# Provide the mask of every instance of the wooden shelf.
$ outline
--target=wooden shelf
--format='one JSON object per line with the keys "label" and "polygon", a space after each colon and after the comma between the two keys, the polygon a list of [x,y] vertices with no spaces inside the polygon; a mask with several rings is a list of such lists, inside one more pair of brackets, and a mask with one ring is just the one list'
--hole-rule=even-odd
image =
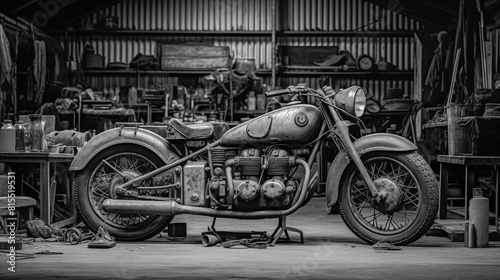
{"label": "wooden shelf", "polygon": [[[94,29],[81,29],[77,30],[53,30],[47,31],[48,34],[53,35],[75,35],[98,36],[251,36],[272,36],[272,31],[239,31],[231,30],[223,31],[203,30],[185,31],[179,30],[175,31],[169,30],[116,30]],[[341,37],[413,37],[414,31],[403,30],[387,31],[376,31],[372,30],[368,31],[361,31],[276,31],[277,36],[297,36],[326,37],[330,36]]]}
{"label": "wooden shelf", "polygon": [[[101,70],[84,70],[82,74],[89,76],[132,76],[139,75],[144,76],[151,75],[155,76],[160,75],[173,75],[171,74],[180,75],[207,75],[217,70],[208,70],[210,69],[204,70],[111,70],[103,69]],[[70,74],[76,74],[76,71],[70,71]]]}
{"label": "wooden shelf", "polygon": [[202,30],[194,31],[174,31],[152,30],[114,30],[92,29],[85,29],[81,30],[58,30],[46,31],[50,35],[74,35],[97,36],[207,36],[246,36],[250,37],[255,36],[271,36],[273,32],[269,31],[206,31]]}
{"label": "wooden shelf", "polygon": [[389,77],[394,76],[398,76],[398,78],[406,77],[407,78],[413,78],[414,72],[412,71],[328,71],[322,70],[318,71],[308,70],[285,70],[283,71],[279,71],[277,75],[296,76],[318,76],[322,75],[339,76],[385,76]]}
{"label": "wooden shelf", "polygon": [[[218,70],[215,69],[191,70],[111,70],[104,69],[100,70],[83,70],[83,75],[96,76],[113,76],[144,75],[169,75],[173,74],[178,75],[207,75]],[[292,70],[286,70],[284,71],[278,71],[278,75],[303,76],[331,75],[344,76],[364,76],[368,75],[381,76],[406,76],[413,77],[413,71],[371,71],[367,72],[363,71],[332,71]],[[271,75],[271,70],[263,69],[255,72],[256,75]],[[75,74],[75,71],[70,71],[70,74]]]}
{"label": "wooden shelf", "polygon": [[[191,69],[189,70],[111,70],[104,69],[100,70],[83,70],[83,74],[89,76],[129,76],[142,75],[140,76],[149,75],[155,76],[160,75],[208,75],[212,73],[217,71],[216,69],[196,70]],[[263,76],[271,75],[271,71],[267,69],[256,70],[255,74]],[[73,71],[69,71],[70,74],[75,75],[77,71],[71,70]]]}
{"label": "wooden shelf", "polygon": [[365,31],[359,30],[361,31],[277,31],[277,36],[296,36],[333,37],[414,37],[414,31],[380,31]]}

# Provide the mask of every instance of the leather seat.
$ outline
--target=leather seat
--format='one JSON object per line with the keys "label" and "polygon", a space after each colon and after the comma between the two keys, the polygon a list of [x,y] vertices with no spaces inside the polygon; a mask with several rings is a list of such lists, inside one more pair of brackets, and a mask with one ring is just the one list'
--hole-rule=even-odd
{"label": "leather seat", "polygon": [[205,139],[211,137],[214,131],[213,125],[209,123],[204,123],[187,125],[183,123],[178,119],[172,118],[169,122],[170,126],[183,136],[188,139]]}

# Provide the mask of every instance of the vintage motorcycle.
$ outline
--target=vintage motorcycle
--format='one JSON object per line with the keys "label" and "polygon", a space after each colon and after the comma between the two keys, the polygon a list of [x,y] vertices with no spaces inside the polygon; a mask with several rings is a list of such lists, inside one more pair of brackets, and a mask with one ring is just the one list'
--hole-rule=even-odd
{"label": "vintage motorcycle", "polygon": [[[323,144],[332,143],[321,150],[331,156],[332,161],[328,171],[325,193],[328,207],[338,206],[341,217],[356,236],[371,244],[383,240],[398,245],[410,244],[424,235],[434,221],[438,206],[437,181],[431,168],[417,152],[417,147],[409,140],[393,134],[377,133],[355,138],[354,129],[363,123],[358,119],[364,112],[366,100],[365,93],[360,87],[354,86],[336,92],[329,86],[316,90],[301,84],[265,93],[269,97],[290,94],[295,100],[288,105],[240,124],[230,129],[226,123],[208,123],[187,125],[173,118],[164,126],[142,125],[116,127],[99,134],[88,142],[75,157],[69,169],[76,172],[74,187],[75,205],[82,219],[94,232],[103,225],[117,240],[143,240],[154,236],[166,228],[176,214],[194,214],[214,217],[248,219],[279,218],[280,225],[273,235],[273,243],[287,229],[285,218],[307,203],[316,189],[317,173],[310,171]],[[316,105],[304,104],[298,100],[306,96],[316,101]]]}

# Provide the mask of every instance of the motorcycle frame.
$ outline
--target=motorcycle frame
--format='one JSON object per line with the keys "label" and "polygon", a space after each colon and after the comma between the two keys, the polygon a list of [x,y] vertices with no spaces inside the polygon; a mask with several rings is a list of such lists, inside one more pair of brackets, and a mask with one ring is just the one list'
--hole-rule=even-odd
{"label": "motorcycle frame", "polygon": [[[189,160],[205,153],[208,153],[209,157],[209,162],[211,159],[211,154],[210,150],[220,144],[220,140],[218,140],[209,144],[203,148],[199,150],[162,167],[133,179],[117,187],[120,188],[126,188],[131,185],[137,182],[148,179],[159,174],[177,166],[183,164]],[[307,196],[312,189],[314,184],[313,184],[317,176],[318,172],[316,172],[311,176],[310,172],[306,172],[305,179],[302,185],[301,191],[305,186],[305,196]],[[321,139],[315,143],[313,147],[310,155],[307,162],[307,166],[311,166],[314,162],[317,154],[323,141]],[[304,199],[294,199],[294,203],[291,208],[296,205],[301,205]],[[323,123],[320,129],[319,135],[322,135],[325,131],[326,127],[326,123]],[[211,174],[213,171],[212,164],[210,162],[211,170]],[[142,201],[143,203],[148,201]],[[219,209],[214,211],[220,211]]]}
{"label": "motorcycle frame", "polygon": [[[312,189],[313,183],[318,176],[317,172],[311,176],[309,168],[306,168],[306,172],[304,180],[300,188],[301,192],[290,208],[282,211],[278,210],[271,210],[247,212],[239,212],[228,210],[218,210],[200,207],[196,207],[179,204],[174,201],[141,201],[142,207],[136,202],[130,202],[130,207],[132,205],[141,207],[142,212],[147,211],[152,214],[165,214],[170,211],[172,215],[183,213],[196,214],[219,217],[240,218],[265,218],[286,216],[292,213],[302,206],[305,199]],[[327,103],[320,103],[319,106],[325,120],[320,128],[319,137],[323,137],[324,132],[328,128],[335,140],[336,137],[339,141],[334,141],[340,151],[342,151],[350,157],[346,160],[352,160],[358,169],[373,197],[376,201],[380,201],[379,193],[362,162],[359,154],[350,138],[348,127],[346,122],[340,118],[334,103],[321,89],[316,93],[319,93]],[[133,179],[117,187],[120,188],[126,188],[131,185],[140,181],[148,179],[152,177],[184,163],[191,159],[208,152],[209,162],[211,159],[211,149],[220,145],[221,140],[216,140],[203,148],[173,162],[148,173]],[[307,163],[308,167],[313,164],[319,151],[324,139],[319,139],[314,145]],[[132,212],[134,208],[120,207],[120,212]],[[211,173],[214,172],[210,161]],[[112,205],[111,201],[106,205]]]}

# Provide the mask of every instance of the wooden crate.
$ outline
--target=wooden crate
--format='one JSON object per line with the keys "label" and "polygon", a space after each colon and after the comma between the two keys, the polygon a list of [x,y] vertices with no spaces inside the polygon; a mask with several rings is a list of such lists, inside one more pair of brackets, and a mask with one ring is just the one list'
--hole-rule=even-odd
{"label": "wooden crate", "polygon": [[160,48],[161,62],[161,70],[191,70],[195,69],[210,70],[221,68],[230,68],[230,56],[229,47],[223,46],[193,45],[189,44],[161,44]]}

